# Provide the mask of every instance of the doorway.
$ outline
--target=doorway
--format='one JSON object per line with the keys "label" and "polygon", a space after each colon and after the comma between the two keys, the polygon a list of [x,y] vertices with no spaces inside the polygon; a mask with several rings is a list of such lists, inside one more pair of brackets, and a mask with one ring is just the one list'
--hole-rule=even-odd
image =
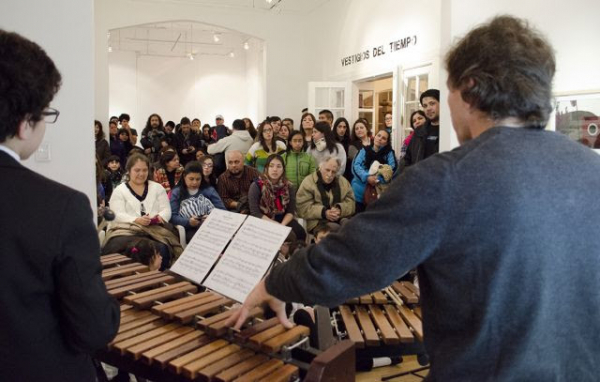
{"label": "doorway", "polygon": [[355,85],[358,91],[358,98],[357,102],[358,118],[363,118],[367,120],[371,126],[373,134],[386,127],[385,120],[385,114],[392,113],[393,107],[393,77],[392,73],[387,73],[380,76],[370,78],[366,80],[356,81]]}

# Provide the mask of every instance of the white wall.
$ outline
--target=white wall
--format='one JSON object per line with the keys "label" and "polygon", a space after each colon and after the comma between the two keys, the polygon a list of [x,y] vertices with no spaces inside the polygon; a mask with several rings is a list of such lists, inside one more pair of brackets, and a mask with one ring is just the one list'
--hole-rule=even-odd
{"label": "white wall", "polygon": [[[498,14],[509,14],[526,19],[545,35],[555,50],[557,66],[557,70],[554,82],[554,93],[578,91],[600,90],[600,39],[600,24],[598,20],[600,13],[600,2],[591,0],[552,1],[534,0],[525,1],[513,0],[478,1],[474,0],[452,0],[448,2],[449,10],[445,33],[450,37],[447,42],[451,43],[463,36],[472,28]],[[443,104],[442,117],[450,115],[445,101]],[[445,100],[447,96],[446,88],[442,87],[442,99]],[[458,146],[458,142],[453,134],[452,147]]]}
{"label": "white wall", "polygon": [[[265,41],[265,57],[251,66],[248,71],[256,70],[262,66],[266,66],[266,79],[258,79],[249,86],[256,88],[260,84],[266,84],[266,103],[256,98],[251,102],[260,108],[255,112],[260,120],[268,115],[290,116],[297,119],[302,108],[306,106],[307,100],[306,82],[308,81],[309,60],[308,55],[309,49],[307,35],[306,17],[302,16],[239,10],[228,8],[210,7],[182,1],[162,2],[140,0],[136,1],[126,0],[97,0],[96,5],[96,34],[97,52],[95,77],[96,85],[96,117],[104,121],[109,117],[108,104],[108,74],[105,70],[107,50],[107,32],[112,29],[142,24],[181,20],[195,21],[231,29]],[[247,108],[234,112],[235,115],[248,114]],[[260,93],[258,89],[255,94]]]}
{"label": "white wall", "polygon": [[96,200],[95,177],[95,151],[93,131],[94,98],[93,81],[93,0],[57,0],[52,2],[36,0],[11,0],[3,1],[0,16],[0,25],[2,29],[15,31],[39,44],[54,61],[62,75],[63,83],[61,89],[51,104],[61,112],[59,119],[54,125],[48,125],[43,142],[50,146],[51,162],[37,162],[32,158],[25,162],[26,166],[46,176],[83,192],[88,196],[95,209]]}
{"label": "white wall", "polygon": [[246,91],[248,81],[244,56],[237,57],[198,55],[195,60],[175,57],[136,56],[135,52],[125,52],[113,51],[109,56],[109,115],[118,115],[124,111],[131,115],[131,124],[140,133],[144,127],[148,116],[153,113],[158,113],[165,121],[172,120],[178,123],[184,115],[192,119],[198,117],[204,123],[215,124],[214,118],[218,113],[224,116],[226,124],[231,125],[233,119],[246,117],[251,104]]}

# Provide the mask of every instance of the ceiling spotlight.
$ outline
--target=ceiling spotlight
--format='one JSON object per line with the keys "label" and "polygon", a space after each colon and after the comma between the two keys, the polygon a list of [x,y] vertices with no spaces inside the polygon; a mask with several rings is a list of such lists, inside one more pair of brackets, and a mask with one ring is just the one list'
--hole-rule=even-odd
{"label": "ceiling spotlight", "polygon": [[243,47],[245,50],[249,50],[250,48],[249,44],[248,42],[244,42]]}
{"label": "ceiling spotlight", "polygon": [[235,54],[233,51],[229,53],[229,57],[232,58],[236,57],[235,56]]}
{"label": "ceiling spotlight", "polygon": [[113,50],[112,46],[109,46],[108,48],[108,52],[112,52]]}
{"label": "ceiling spotlight", "polygon": [[269,4],[271,4],[273,0],[267,0],[265,1]]}
{"label": "ceiling spotlight", "polygon": [[194,55],[191,53],[188,54],[189,59],[193,61],[194,59]]}
{"label": "ceiling spotlight", "polygon": [[215,33],[214,35],[213,33],[213,39],[215,43],[218,43],[220,40],[220,35]]}

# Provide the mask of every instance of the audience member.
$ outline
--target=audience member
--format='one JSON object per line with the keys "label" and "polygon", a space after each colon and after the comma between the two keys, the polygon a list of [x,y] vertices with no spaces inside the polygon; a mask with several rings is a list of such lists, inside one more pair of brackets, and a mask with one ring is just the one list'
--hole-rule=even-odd
{"label": "audience member", "polygon": [[284,162],[282,157],[277,154],[272,154],[268,158],[265,164],[264,171],[256,181],[252,183],[248,192],[248,201],[251,215],[266,220],[286,226],[291,227],[298,240],[305,241],[306,237],[306,233],[303,228],[294,218],[296,203],[295,190],[292,184],[286,179]]}
{"label": "audience member", "polygon": [[132,150],[134,146],[131,142],[130,130],[124,128],[120,128],[118,132],[119,141],[120,141],[123,148],[123,152],[125,156],[125,157],[129,156],[130,151]]}
{"label": "audience member", "polygon": [[106,169],[102,165],[100,158],[96,154],[96,173],[97,195],[97,207],[102,207],[108,205],[113,189],[112,183],[110,179],[110,175]]}
{"label": "audience member", "polygon": [[350,172],[345,174],[346,178],[351,182],[354,175],[351,170],[352,166],[352,162],[358,153],[362,148],[370,146],[372,142],[372,134],[370,125],[366,119],[360,118],[355,121],[353,126],[348,151],[348,160],[351,161],[350,168]]}
{"label": "audience member", "polygon": [[160,253],[156,247],[155,242],[145,238],[138,238],[130,243],[126,249],[124,254],[136,262],[147,265],[150,271],[159,270],[162,260]]}
{"label": "audience member", "polygon": [[218,140],[218,142],[212,144],[207,147],[207,153],[219,157],[214,159],[217,166],[216,173],[219,175],[226,170],[225,161],[225,154],[231,150],[236,150],[241,152],[245,155],[253,144],[253,140],[250,134],[246,129],[244,121],[240,119],[236,119],[233,123],[233,133],[230,135]]}
{"label": "audience member", "polygon": [[439,90],[435,89],[429,89],[421,94],[420,99],[421,104],[429,121],[416,130],[406,150],[406,154],[402,157],[399,168],[401,172],[405,168],[429,157],[439,152]]}
{"label": "audience member", "polygon": [[319,121],[324,121],[328,123],[330,127],[330,129],[333,125],[334,120],[334,116],[332,112],[330,110],[326,109],[319,111],[318,117]]}
{"label": "audience member", "polygon": [[312,141],[312,132],[314,127],[316,123],[316,120],[313,114],[309,113],[306,113],[302,115],[300,131],[302,132],[307,145],[311,143]]}
{"label": "audience member", "polygon": [[111,154],[110,148],[109,144],[105,138],[105,134],[103,130],[103,127],[101,122],[97,120],[94,121],[95,142],[96,154],[99,159],[101,164],[104,165],[106,161]]}
{"label": "audience member", "polygon": [[346,163],[346,153],[342,145],[337,142],[331,129],[331,125],[327,122],[321,121],[317,123],[312,131],[312,141],[310,145],[307,149],[307,153],[311,154],[315,159],[318,166],[327,157],[332,156],[337,158],[340,162],[341,167],[338,170],[338,175],[343,175]]}
{"label": "audience member", "polygon": [[383,175],[373,174],[372,165],[376,162],[382,165],[389,165],[391,169],[389,173],[390,178],[396,167],[396,161],[394,152],[391,146],[390,134],[384,128],[376,134],[372,145],[362,148],[354,160],[352,165],[353,175],[352,185],[357,205],[356,212],[362,212],[365,208],[365,203],[364,194],[368,184],[374,188],[380,183],[384,184],[389,182],[389,178],[387,179]]}
{"label": "audience member", "polygon": [[200,135],[201,123],[201,122],[198,118],[194,118],[191,123],[191,128],[196,134]]}
{"label": "audience member", "polygon": [[[186,232],[186,242],[190,241],[202,223],[214,208],[226,209],[214,189],[205,183],[203,179],[203,169],[200,163],[195,160],[186,164],[183,177],[184,181],[179,186],[173,190],[170,201],[170,205],[172,213],[171,218],[171,224],[180,225],[184,227]],[[211,194],[212,198],[220,203],[214,204],[209,197],[204,195],[203,190]]]}
{"label": "audience member", "polygon": [[150,165],[149,159],[142,154],[134,154],[127,160],[126,169],[127,181],[119,185],[113,192],[110,202],[111,208],[115,214],[115,220],[109,224],[109,229],[106,236],[106,243],[103,249],[104,254],[119,252],[123,252],[132,237],[149,237],[154,240],[162,258],[161,271],[169,267],[172,251],[175,258],[182,252],[178,237],[169,229],[163,225],[170,220],[171,211],[166,191],[162,186],[155,182],[148,180],[148,173]]}
{"label": "audience member", "polygon": [[254,180],[259,177],[259,173],[252,167],[244,165],[244,157],[241,152],[232,150],[226,154],[227,170],[218,177],[218,191],[220,196],[228,210],[249,214],[247,195],[250,187]]}
{"label": "audience member", "polygon": [[293,131],[294,131],[294,123],[293,119],[289,118],[284,118],[282,121],[282,126],[287,126],[290,133]]}
{"label": "audience member", "polygon": [[216,141],[212,136],[212,129],[209,124],[206,124],[202,126],[202,134],[201,138],[203,142],[204,145],[207,146],[211,144],[216,142]]}
{"label": "audience member", "polygon": [[130,139],[131,145],[134,146],[137,144],[138,134],[136,129],[132,128],[131,127],[129,123],[130,122],[130,118],[129,114],[123,113],[119,116],[119,123],[121,124],[121,128],[127,130],[129,134],[128,134]]}
{"label": "audience member", "polygon": [[175,123],[173,121],[169,121],[165,124],[164,128],[165,134],[165,140],[167,144],[167,146],[171,146],[175,147],[176,145],[175,127]]}
{"label": "audience member", "polygon": [[280,128],[281,128],[282,124],[281,118],[277,116],[272,116],[267,118],[267,122],[272,126],[274,135],[276,138],[279,134]]}
{"label": "audience member", "polygon": [[246,129],[252,137],[253,141],[255,140],[257,135],[257,131],[252,122],[249,118],[244,118],[243,120],[245,124]]}
{"label": "audience member", "polygon": [[154,169],[153,180],[164,188],[168,195],[180,182],[184,168],[180,165],[179,156],[174,150],[168,150],[160,153],[159,166]]}
{"label": "audience member", "polygon": [[198,160],[202,168],[203,180],[203,184],[206,184],[216,188],[217,186],[217,177],[214,171],[214,161],[212,155],[205,155]]}
{"label": "audience member", "polygon": [[386,113],[384,117],[384,120],[385,128],[391,136],[392,134],[392,128],[393,118],[392,113]]}
{"label": "audience member", "polygon": [[344,177],[337,175],[340,165],[339,160],[334,157],[329,157],[322,162],[316,172],[306,177],[299,188],[296,196],[298,217],[306,220],[306,227],[308,232],[313,232],[316,227],[324,224],[329,225],[333,229],[337,229],[340,224],[344,224],[355,212],[355,200],[353,191],[351,185]]}
{"label": "audience member", "polygon": [[181,163],[184,165],[191,161],[195,160],[195,154],[197,150],[201,147],[201,141],[197,134],[191,130],[191,123],[188,117],[183,117],[181,120],[181,124],[180,129],[176,132],[177,151],[179,155]]}
{"label": "audience member", "polygon": [[145,128],[142,131],[142,135],[141,144],[144,149],[144,153],[153,161],[159,160],[159,153],[161,148],[168,145],[162,119],[158,114],[151,114],[148,118]]}
{"label": "audience member", "polygon": [[212,132],[212,137],[214,141],[215,142],[216,142],[223,138],[230,135],[231,133],[230,129],[226,126],[224,124],[224,120],[223,116],[219,114],[215,117],[216,125],[211,128]]}
{"label": "audience member", "polygon": [[291,130],[287,127],[289,126],[285,125],[282,124],[280,128],[279,132],[277,136],[277,139],[281,141],[285,144],[287,145],[289,137]]}
{"label": "audience member", "polygon": [[124,168],[126,161],[127,155],[125,152],[125,148],[123,142],[119,138],[119,134],[118,127],[117,123],[111,121],[109,124],[109,140],[111,155],[114,155],[118,157],[120,162],[120,167]]}
{"label": "audience member", "polygon": [[314,231],[314,237],[315,245],[319,243],[327,236],[332,232],[332,228],[328,225],[327,224],[316,227]]}
{"label": "audience member", "polygon": [[120,161],[119,157],[115,155],[111,155],[107,160],[106,164],[106,168],[108,172],[108,178],[112,185],[112,189],[116,188],[121,182],[122,178],[122,173]]}
{"label": "audience member", "polygon": [[304,152],[304,148],[305,142],[301,131],[292,131],[289,141],[287,151],[282,154],[285,164],[286,176],[296,189],[298,188],[306,176],[316,171],[317,166],[315,158],[311,154]]}
{"label": "audience member", "polygon": [[286,147],[283,142],[276,140],[272,127],[266,120],[259,125],[258,132],[258,141],[251,146],[246,156],[245,164],[255,167],[259,173],[262,173],[268,157],[273,154],[285,151]]}
{"label": "audience member", "polygon": [[408,146],[414,135],[414,131],[424,125],[428,120],[425,114],[422,110],[417,110],[411,113],[410,120],[410,124],[413,131],[405,138],[401,147],[401,151],[400,158],[404,157],[406,153]]}
{"label": "audience member", "polygon": [[334,122],[333,129],[334,136],[337,142],[341,144],[345,150],[346,156],[346,164],[344,170],[344,178],[351,180],[351,170],[352,160],[349,156],[350,138],[349,123],[346,118],[340,117]]}

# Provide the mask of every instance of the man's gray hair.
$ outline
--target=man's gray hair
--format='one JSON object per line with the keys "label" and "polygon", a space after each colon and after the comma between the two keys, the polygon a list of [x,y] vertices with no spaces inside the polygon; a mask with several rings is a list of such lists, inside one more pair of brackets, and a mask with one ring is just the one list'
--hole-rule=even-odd
{"label": "man's gray hair", "polygon": [[319,164],[319,169],[323,165],[331,160],[335,160],[336,163],[339,169],[341,166],[341,162],[338,157],[332,156],[326,156],[323,161]]}

